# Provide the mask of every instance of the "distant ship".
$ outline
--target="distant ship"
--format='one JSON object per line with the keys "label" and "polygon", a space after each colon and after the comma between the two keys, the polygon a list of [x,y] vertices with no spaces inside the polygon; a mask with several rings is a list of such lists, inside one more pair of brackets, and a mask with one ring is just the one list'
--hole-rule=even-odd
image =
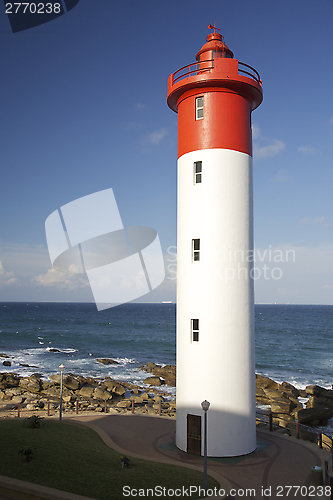
{"label": "distant ship", "polygon": [[162,303],[172,303],[172,301],[162,301]]}

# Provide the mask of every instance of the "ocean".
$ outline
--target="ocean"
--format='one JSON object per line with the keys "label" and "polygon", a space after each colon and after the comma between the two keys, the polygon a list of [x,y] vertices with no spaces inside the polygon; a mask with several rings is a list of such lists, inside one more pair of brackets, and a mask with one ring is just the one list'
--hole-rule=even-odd
{"label": "ocean", "polygon": [[[139,368],[148,362],[163,364],[175,364],[175,323],[176,305],[171,303],[149,304],[130,303],[98,312],[94,303],[41,303],[41,302],[0,303],[0,352],[9,356],[12,367],[3,366],[4,358],[0,358],[0,371],[10,371],[26,376],[36,372],[46,376],[59,371],[59,364],[64,363],[66,372],[79,375],[97,377],[109,376],[118,380],[141,384],[148,374]],[[305,305],[282,305],[256,304],[255,309],[256,351],[256,373],[273,378],[278,382],[286,381],[301,389],[310,384],[317,384],[330,389],[333,383],[333,306]],[[96,358],[111,358],[119,363],[114,365],[102,365]],[[171,394],[175,392],[174,388],[164,386]]]}

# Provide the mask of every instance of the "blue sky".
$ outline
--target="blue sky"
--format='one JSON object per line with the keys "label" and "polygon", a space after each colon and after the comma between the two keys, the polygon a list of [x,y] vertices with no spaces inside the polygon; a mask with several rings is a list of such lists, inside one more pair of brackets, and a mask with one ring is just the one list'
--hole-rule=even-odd
{"label": "blue sky", "polygon": [[194,60],[208,33],[207,24],[215,22],[236,58],[256,68],[263,79],[264,103],[252,114],[254,147],[254,214],[258,277],[255,282],[256,303],[333,304],[332,170],[333,146],[332,64],[333,56],[332,30],[333,4],[331,0],[300,0],[272,2],[268,0],[199,1],[127,0],[80,0],[79,4],[64,16],[36,28],[13,34],[3,7],[0,11],[0,57],[1,79],[0,161],[1,167],[0,200],[0,301],[67,300],[92,300],[91,291],[83,275],[51,272],[45,236],[45,219],[61,206],[83,196],[112,187],[124,225],[141,225],[153,227],[158,231],[166,263],[167,279],[152,293],[143,297],[142,301],[175,300],[175,277],[177,117],[166,105],[166,82],[169,74]]}

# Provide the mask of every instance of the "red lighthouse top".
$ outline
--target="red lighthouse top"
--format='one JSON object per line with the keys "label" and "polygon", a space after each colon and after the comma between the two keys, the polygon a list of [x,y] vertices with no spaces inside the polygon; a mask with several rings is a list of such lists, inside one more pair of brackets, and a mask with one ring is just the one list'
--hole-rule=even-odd
{"label": "red lighthouse top", "polygon": [[223,41],[223,37],[220,33],[216,33],[216,29],[220,29],[215,27],[215,22],[213,27],[211,24],[207,27],[210,29],[214,29],[214,32],[209,34],[207,37],[207,42],[196,55],[196,60],[198,61],[206,59],[211,59],[215,57],[228,58],[233,58],[233,54],[232,52]]}
{"label": "red lighthouse top", "polygon": [[209,86],[210,87],[222,87],[234,90],[250,100],[251,104],[251,111],[257,108],[261,103],[263,99],[263,95],[262,84],[259,73],[252,67],[233,58],[233,53],[224,42],[222,35],[216,32],[215,26],[209,25],[209,28],[215,31],[207,36],[207,41],[196,55],[197,62],[188,65],[178,70],[169,76],[168,80],[167,101],[170,108],[177,112],[178,102],[181,96],[187,91],[194,88]]}
{"label": "red lighthouse top", "polygon": [[251,112],[259,106],[263,99],[262,83],[258,72],[252,67],[233,58],[233,53],[224,42],[221,34],[216,32],[215,26],[208,26],[215,31],[207,36],[207,41],[196,55],[196,62],[185,66],[169,76],[167,94],[167,105],[178,114],[178,157],[192,151],[217,148],[228,149],[252,155]]}

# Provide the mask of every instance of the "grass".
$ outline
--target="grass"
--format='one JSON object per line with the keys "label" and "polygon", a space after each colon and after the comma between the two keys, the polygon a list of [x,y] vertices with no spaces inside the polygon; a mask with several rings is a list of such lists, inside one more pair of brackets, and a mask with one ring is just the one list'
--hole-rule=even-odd
{"label": "grass", "polygon": [[[7,419],[0,421],[0,475],[6,476],[101,500],[124,499],[123,490],[124,485],[137,490],[150,488],[154,489],[157,485],[169,489],[173,489],[194,486],[202,486],[203,474],[186,468],[151,462],[130,457],[130,466],[122,470],[121,465],[120,454],[109,448],[93,430],[86,428],[52,420],[46,420],[43,426],[39,428],[30,428],[23,426],[22,420]],[[26,462],[20,451],[31,448],[33,452],[31,461]],[[220,487],[216,481],[208,476],[208,488]],[[192,499],[200,497],[193,494]],[[169,496],[160,495],[165,498]]]}

